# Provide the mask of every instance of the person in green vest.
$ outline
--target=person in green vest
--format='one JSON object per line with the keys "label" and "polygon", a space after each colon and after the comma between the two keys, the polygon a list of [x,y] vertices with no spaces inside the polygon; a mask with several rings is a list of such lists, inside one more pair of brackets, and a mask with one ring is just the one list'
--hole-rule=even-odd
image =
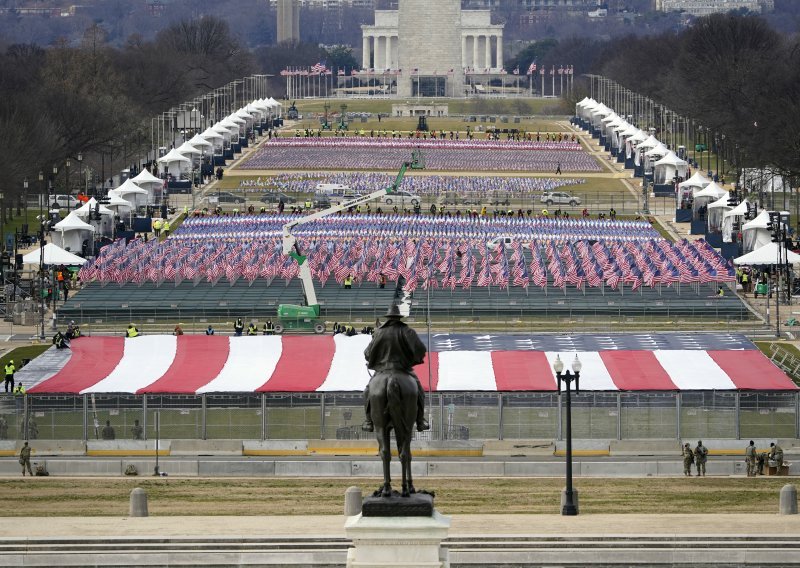
{"label": "person in green vest", "polygon": [[13,392],[15,383],[14,379],[14,375],[16,368],[12,359],[5,364],[5,393]]}
{"label": "person in green vest", "polygon": [[250,336],[257,336],[257,326],[252,321],[248,326],[247,331],[247,335]]}
{"label": "person in green vest", "polygon": [[22,382],[21,382],[14,388],[13,393],[16,396],[23,396],[26,394],[26,390]]}
{"label": "person in green vest", "polygon": [[153,231],[156,237],[160,237],[160,233],[162,228],[162,220],[160,219],[155,219],[153,222]]}
{"label": "person in green vest", "polygon": [[126,338],[133,338],[139,336],[139,331],[137,327],[132,323],[128,326],[128,327],[126,331]]}
{"label": "person in green vest", "polygon": [[347,289],[352,289],[353,279],[352,275],[349,275],[345,278],[344,283],[344,288]]}
{"label": "person in green vest", "polygon": [[170,224],[168,220],[164,220],[163,223],[162,228],[162,232],[163,232],[165,237],[169,237],[170,229]]}

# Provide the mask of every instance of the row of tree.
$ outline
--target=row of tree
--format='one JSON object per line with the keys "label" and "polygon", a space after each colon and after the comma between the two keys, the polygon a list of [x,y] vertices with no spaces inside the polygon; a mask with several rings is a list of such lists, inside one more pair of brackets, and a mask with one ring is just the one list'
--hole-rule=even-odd
{"label": "row of tree", "polygon": [[793,177],[800,175],[800,38],[779,34],[760,17],[721,15],[706,17],[684,32],[650,37],[630,37],[610,42],[593,56],[592,65],[583,69],[593,69],[637,93],[648,97],[713,132],[725,135],[727,148],[738,148],[731,156],[740,163],[735,166],[754,167],[772,166]]}
{"label": "row of tree", "polygon": [[[329,51],[312,44],[288,44],[261,48],[253,52],[243,47],[226,21],[215,17],[179,21],[147,40],[137,34],[131,35],[121,48],[111,44],[105,27],[97,24],[89,26],[77,44],[60,41],[46,49],[32,44],[13,44],[0,51],[0,133],[0,153],[10,158],[0,181],[0,211],[3,221],[20,209],[25,198],[24,180],[28,180],[27,196],[32,199],[51,183],[57,193],[82,186],[92,186],[135,161],[149,150],[151,142],[151,117],[233,81],[258,72],[273,75],[269,88],[276,98],[283,94],[284,84],[279,75],[282,68],[326,62],[331,67],[349,71],[358,64],[348,48],[333,48]],[[40,184],[39,171],[45,177]]]}

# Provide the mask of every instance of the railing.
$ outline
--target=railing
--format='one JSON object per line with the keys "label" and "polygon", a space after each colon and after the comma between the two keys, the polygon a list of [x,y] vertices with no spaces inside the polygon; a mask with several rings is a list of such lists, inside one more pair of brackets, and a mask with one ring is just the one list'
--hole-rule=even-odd
{"label": "railing", "polygon": [[[318,439],[367,439],[373,436],[359,430],[365,416],[362,395],[354,393],[236,393],[192,395],[29,395],[25,397],[0,394],[0,439],[101,440],[107,420],[117,439],[133,439],[137,423],[144,429],[144,439],[155,439],[155,411],[160,413],[159,436],[163,439],[303,440]],[[573,437],[584,439],[679,439],[800,438],[800,392],[686,391],[682,392],[582,392],[572,397]],[[415,434],[417,440],[563,439],[563,399],[555,392],[494,393],[493,392],[436,393],[426,397],[426,413],[433,430]]]}
{"label": "railing", "polygon": [[769,347],[771,354],[770,358],[774,364],[775,364],[794,379],[796,381],[800,380],[800,358],[797,357],[777,343],[771,343]]}

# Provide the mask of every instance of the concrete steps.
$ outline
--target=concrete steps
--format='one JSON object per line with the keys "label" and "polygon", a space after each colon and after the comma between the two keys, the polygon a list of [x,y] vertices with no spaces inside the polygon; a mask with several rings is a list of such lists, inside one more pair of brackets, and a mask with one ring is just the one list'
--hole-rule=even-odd
{"label": "concrete steps", "polygon": [[[793,535],[766,536],[762,535],[691,536],[683,535],[523,535],[471,536],[452,536],[443,543],[450,551],[451,567],[586,566],[752,566],[768,565],[800,566],[800,540]],[[304,566],[317,568],[344,567],[350,542],[342,537],[311,536],[306,537],[256,538],[226,537],[192,538],[127,537],[111,538],[0,538],[0,566]]]}

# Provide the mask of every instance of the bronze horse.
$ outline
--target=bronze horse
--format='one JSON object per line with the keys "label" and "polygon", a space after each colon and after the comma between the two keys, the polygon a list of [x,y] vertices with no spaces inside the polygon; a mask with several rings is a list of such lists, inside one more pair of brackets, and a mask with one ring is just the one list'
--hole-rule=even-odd
{"label": "bronze horse", "polygon": [[411,445],[417,412],[418,391],[417,382],[412,375],[396,369],[387,369],[376,373],[370,382],[369,393],[370,415],[373,423],[383,467],[384,483],[373,495],[377,497],[392,497],[390,468],[391,452],[390,432],[394,429],[402,474],[402,496],[407,497],[416,492],[411,473]]}

